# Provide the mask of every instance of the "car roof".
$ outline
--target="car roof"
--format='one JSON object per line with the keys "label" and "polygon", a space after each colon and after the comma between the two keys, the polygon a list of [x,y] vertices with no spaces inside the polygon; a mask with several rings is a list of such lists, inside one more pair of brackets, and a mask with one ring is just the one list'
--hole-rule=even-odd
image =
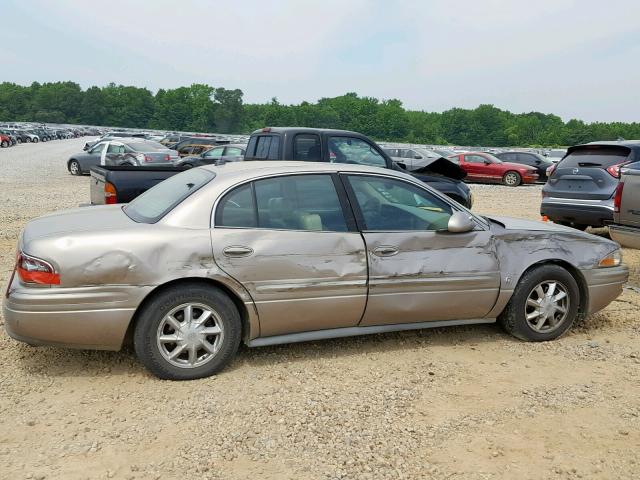
{"label": "car roof", "polygon": [[221,178],[228,177],[242,177],[246,179],[255,178],[271,174],[280,174],[305,172],[316,173],[354,172],[373,173],[384,173],[395,176],[413,179],[410,175],[402,172],[384,168],[352,164],[321,162],[281,161],[271,161],[253,160],[255,161],[233,162],[229,162],[222,165],[210,165],[199,167],[211,171]]}
{"label": "car roof", "polygon": [[627,147],[634,149],[640,149],[640,140],[622,140],[618,141],[596,141],[587,143],[587,144],[577,145],[574,147],[570,147],[572,148],[589,145],[617,146]]}
{"label": "car roof", "polygon": [[345,130],[322,128],[298,127],[264,127],[266,128],[255,130],[251,135],[258,134],[281,133],[293,132],[310,133],[319,133],[348,134],[360,137],[364,136],[363,134],[356,132]]}

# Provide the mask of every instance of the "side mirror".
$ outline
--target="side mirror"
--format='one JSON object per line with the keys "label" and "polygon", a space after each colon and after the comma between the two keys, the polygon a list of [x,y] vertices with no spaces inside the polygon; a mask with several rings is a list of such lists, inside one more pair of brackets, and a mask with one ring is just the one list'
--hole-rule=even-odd
{"label": "side mirror", "polygon": [[468,214],[460,211],[457,211],[450,217],[448,223],[447,230],[452,233],[463,233],[471,231],[475,228],[475,224],[471,218]]}
{"label": "side mirror", "polygon": [[483,164],[484,163],[485,165],[489,165],[492,163],[488,160],[484,160]]}

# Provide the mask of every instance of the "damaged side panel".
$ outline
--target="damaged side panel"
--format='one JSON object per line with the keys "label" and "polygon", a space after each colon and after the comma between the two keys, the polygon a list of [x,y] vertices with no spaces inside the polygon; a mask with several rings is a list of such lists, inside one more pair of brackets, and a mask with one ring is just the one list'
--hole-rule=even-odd
{"label": "damaged side panel", "polygon": [[[363,239],[358,233],[241,229],[214,228],[211,234],[215,260],[222,270],[246,287],[255,302],[260,318],[260,336],[268,336],[303,331],[354,326],[359,322],[365,308],[367,289],[367,267]],[[233,246],[241,246],[250,249],[250,253],[237,256],[233,253]]]}

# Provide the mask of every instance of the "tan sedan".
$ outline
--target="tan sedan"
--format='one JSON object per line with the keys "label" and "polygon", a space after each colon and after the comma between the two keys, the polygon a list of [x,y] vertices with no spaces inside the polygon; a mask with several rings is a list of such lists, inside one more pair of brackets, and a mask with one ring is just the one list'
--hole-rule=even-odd
{"label": "tan sedan", "polygon": [[479,217],[405,173],[355,165],[287,162],[242,162],[193,169],[165,180],[129,204],[81,208],[38,218],[28,223],[21,235],[16,269],[10,281],[4,305],[5,328],[11,336],[26,343],[117,350],[130,338],[141,361],[159,378],[190,379],[215,374],[231,360],[242,340],[250,347],[401,330],[496,322],[518,338],[533,341],[551,340],[563,334],[577,317],[599,311],[619,295],[628,275],[616,243],[566,227],[515,219]]}

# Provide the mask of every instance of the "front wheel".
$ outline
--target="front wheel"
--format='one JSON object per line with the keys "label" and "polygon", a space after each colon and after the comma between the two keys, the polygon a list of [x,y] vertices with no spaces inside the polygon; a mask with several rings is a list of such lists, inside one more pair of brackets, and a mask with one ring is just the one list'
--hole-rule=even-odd
{"label": "front wheel", "polygon": [[503,177],[503,184],[507,186],[514,187],[515,187],[521,184],[522,180],[520,174],[517,172],[511,171],[506,173]]}
{"label": "front wheel", "polygon": [[182,167],[186,169],[189,169],[193,168],[193,165],[189,163],[185,163],[181,165]]}
{"label": "front wheel", "polygon": [[215,287],[196,283],[177,286],[166,290],[155,296],[151,302],[145,306],[139,317],[134,330],[134,346],[137,356],[147,369],[159,378],[173,380],[189,380],[211,376],[224,368],[234,357],[241,339],[241,322],[239,313],[235,305],[227,295]]}
{"label": "front wheel", "polygon": [[9,145],[7,141],[3,141],[0,143],[0,147],[3,148],[7,148]]}
{"label": "front wheel", "polygon": [[576,281],[572,275],[562,267],[550,264],[537,267],[526,273],[519,281],[507,306],[498,319],[503,328],[509,333],[522,340],[529,341],[546,341],[558,338],[570,328],[578,313],[580,301],[580,292]]}
{"label": "front wheel", "polygon": [[77,176],[81,175],[81,169],[78,161],[74,160],[73,160],[69,162],[69,170],[71,174]]}

